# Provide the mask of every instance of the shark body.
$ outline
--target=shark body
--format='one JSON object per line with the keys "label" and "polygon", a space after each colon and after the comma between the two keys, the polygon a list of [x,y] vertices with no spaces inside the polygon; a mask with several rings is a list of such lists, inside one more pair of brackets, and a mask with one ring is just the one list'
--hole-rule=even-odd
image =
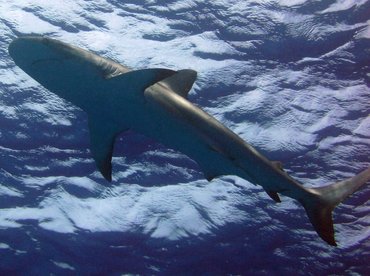
{"label": "shark body", "polygon": [[298,200],[304,207],[312,224],[321,238],[331,245],[336,245],[332,217],[333,208],[366,183],[370,178],[370,168],[349,179],[317,188],[307,188],[287,174],[282,168],[281,163],[269,160],[237,135],[214,118],[187,100],[187,95],[196,78],[196,72],[192,70],[173,71],[166,69],[150,69],[131,71],[126,67],[80,48],[49,38],[32,36],[15,39],[9,46],[9,52],[16,64],[47,89],[84,110],[88,113],[91,151],[99,170],[107,180],[111,181],[112,167],[111,162],[115,137],[120,133],[129,129],[153,138],[165,145],[182,152],[197,162],[208,180],[223,175],[236,175],[264,188],[271,198],[280,203],[279,193]]}

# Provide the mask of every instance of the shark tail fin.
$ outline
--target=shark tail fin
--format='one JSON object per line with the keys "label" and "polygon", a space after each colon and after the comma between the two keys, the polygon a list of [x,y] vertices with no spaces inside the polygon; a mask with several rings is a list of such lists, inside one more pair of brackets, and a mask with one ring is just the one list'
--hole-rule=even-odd
{"label": "shark tail fin", "polygon": [[311,222],[319,236],[330,245],[337,246],[334,235],[334,229],[332,216],[332,212],[336,206],[356,191],[368,181],[370,180],[370,167],[360,173],[348,179],[321,187],[308,189],[313,197],[307,197],[299,200],[304,207]]}

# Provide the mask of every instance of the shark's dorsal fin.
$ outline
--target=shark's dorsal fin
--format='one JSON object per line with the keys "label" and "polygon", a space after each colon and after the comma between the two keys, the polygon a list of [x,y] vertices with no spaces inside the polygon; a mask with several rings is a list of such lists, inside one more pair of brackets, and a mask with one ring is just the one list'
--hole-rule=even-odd
{"label": "shark's dorsal fin", "polygon": [[91,152],[95,161],[97,167],[106,180],[111,181],[112,179],[112,167],[111,163],[113,151],[114,143],[116,136],[121,132],[125,130],[109,122],[105,121],[103,122],[100,117],[96,116],[89,116],[90,147]]}
{"label": "shark's dorsal fin", "polygon": [[[157,68],[152,68],[150,69],[145,69],[132,71],[113,77],[107,79],[108,83],[119,86],[120,83],[125,87],[139,91],[143,92],[148,87],[156,83],[172,76],[177,72],[169,69]],[[118,91],[116,92],[120,93],[123,91]]]}
{"label": "shark's dorsal fin", "polygon": [[192,87],[194,82],[195,82],[197,76],[197,72],[193,70],[189,69],[183,69],[185,70],[180,70],[175,74],[161,81],[160,84],[166,86],[173,91],[179,95],[185,98],[187,98],[189,92]]}

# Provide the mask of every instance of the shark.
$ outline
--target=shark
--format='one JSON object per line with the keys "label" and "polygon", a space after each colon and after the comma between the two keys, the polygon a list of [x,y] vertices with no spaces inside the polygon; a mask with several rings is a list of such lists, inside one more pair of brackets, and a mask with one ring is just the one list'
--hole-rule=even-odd
{"label": "shark", "polygon": [[134,131],[149,137],[169,147],[185,154],[196,162],[208,181],[223,175],[235,175],[263,188],[274,201],[281,202],[280,195],[292,198],[302,204],[314,229],[321,238],[330,245],[336,246],[334,227],[332,215],[334,208],[370,180],[370,167],[347,179],[317,187],[306,187],[287,173],[280,162],[270,160],[219,121],[188,100],[188,94],[197,78],[197,72],[191,69],[186,69],[177,71],[164,68],[154,68],[138,70],[132,70],[110,59],[105,58],[86,50],[58,40],[42,36],[29,35],[16,38],[9,45],[9,54],[19,67],[48,90],[85,111],[88,115],[88,124],[90,139],[90,150],[98,169],[106,180],[112,181],[112,156],[116,136],[126,130]]}

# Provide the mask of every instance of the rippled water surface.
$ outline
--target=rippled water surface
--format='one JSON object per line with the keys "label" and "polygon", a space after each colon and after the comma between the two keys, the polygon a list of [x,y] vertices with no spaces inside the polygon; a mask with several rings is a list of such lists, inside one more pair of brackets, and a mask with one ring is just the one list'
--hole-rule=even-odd
{"label": "rippled water surface", "polygon": [[198,275],[243,274],[283,275],[366,274],[370,268],[370,189],[368,185],[338,207],[334,214],[338,247],[334,249],[321,241],[313,230],[302,207],[288,197],[276,205],[260,188],[234,176],[226,176],[207,182],[196,163],[179,153],[133,132],[121,133],[115,147],[113,162],[113,183],[107,183],[96,170],[90,154],[86,115],[80,110],[41,87],[14,64],[7,52],[8,44],[18,35],[31,33],[42,34],[85,48],[133,68],[165,67],[175,69],[191,68],[198,71],[198,78],[190,94],[190,100],[214,116],[272,160],[280,160],[291,175],[308,186],[320,186],[354,175],[370,165],[370,0],[290,1],[257,0],[253,1],[216,0],[212,1],[184,0],[180,1],[56,0],[0,0],[0,271],[25,275],[68,274],[169,274],[182,273]]}

